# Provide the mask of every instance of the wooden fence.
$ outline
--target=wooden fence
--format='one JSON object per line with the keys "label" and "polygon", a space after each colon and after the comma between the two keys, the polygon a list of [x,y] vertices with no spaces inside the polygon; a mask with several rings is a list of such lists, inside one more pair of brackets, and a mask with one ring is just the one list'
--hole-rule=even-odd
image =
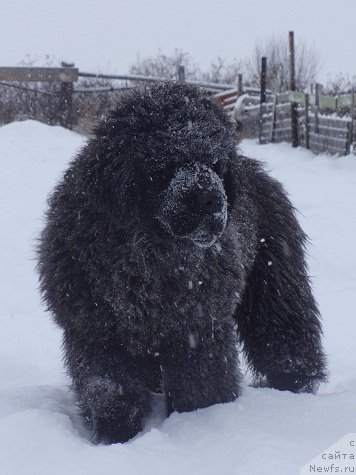
{"label": "wooden fence", "polygon": [[[25,118],[40,120],[49,124],[59,124],[68,128],[76,128],[79,132],[89,133],[94,123],[111,107],[116,103],[120,95],[127,89],[136,87],[141,83],[169,81],[165,78],[136,75],[113,75],[89,73],[80,71],[72,65],[63,63],[61,67],[54,68],[44,67],[0,67],[0,122],[4,123]],[[231,90],[234,86],[230,84],[208,83],[185,81],[184,68],[180,67],[177,80],[184,81],[189,84],[195,84],[212,94],[218,93],[222,91]]]}
{"label": "wooden fence", "polygon": [[[297,145],[306,147],[317,154],[324,152],[341,156],[350,154],[352,148],[356,156],[356,94],[349,94],[337,97],[325,96],[291,91],[286,93],[272,96],[267,94],[267,102],[244,107],[242,118],[244,138],[259,138],[260,144],[285,142],[293,143],[292,126],[292,109],[296,110],[297,126]],[[229,91],[225,99],[223,92],[216,97],[230,115],[234,119],[234,109],[229,98],[233,97],[233,91]]]}
{"label": "wooden fence", "polygon": [[[349,154],[353,144],[353,150],[356,155],[356,94],[343,95],[338,97],[322,96],[317,92],[313,95],[292,91],[282,94],[274,95],[269,91],[265,91],[263,104],[258,103],[260,90],[253,88],[243,88],[241,79],[237,87],[227,84],[201,83],[186,81],[191,84],[195,84],[213,94],[233,118],[236,103],[244,96],[248,98],[244,104],[242,120],[245,137],[259,137],[260,143],[279,142],[283,141],[292,142],[292,110],[296,111],[298,144],[307,147],[316,153],[325,152],[341,155]],[[0,67],[0,86],[16,88],[45,96],[51,96],[54,100],[51,114],[55,116],[49,123],[58,123],[72,129],[74,120],[73,99],[80,94],[88,95],[100,93],[109,93],[137,86],[140,82],[163,81],[168,79],[131,75],[112,75],[85,73],[80,71],[72,65],[63,63],[62,67],[56,68],[16,67]],[[86,80],[116,81],[117,86],[84,88],[77,82],[79,78]],[[59,83],[59,89],[49,92],[29,88],[25,85],[36,82]],[[102,112],[100,108],[95,115],[99,116]],[[349,114],[342,117],[337,117],[346,112]],[[180,75],[180,80],[184,80],[184,76]],[[0,96],[0,110],[2,105]],[[31,118],[36,118],[35,113]]]}
{"label": "wooden fence", "polygon": [[[60,83],[60,89],[57,94],[50,92],[42,92],[39,90],[33,91],[37,94],[43,94],[49,96],[54,96],[58,99],[57,110],[58,123],[67,128],[72,128],[73,122],[73,109],[72,104],[73,84],[78,80],[78,69],[64,63],[62,67],[0,67],[0,86],[16,87],[24,91],[31,91],[32,89],[25,86],[28,83]],[[0,103],[0,109],[2,104]]]}
{"label": "wooden fence", "polygon": [[[234,111],[237,100],[241,94],[248,94],[251,99],[256,97],[260,93],[259,89],[251,87],[246,87],[240,91],[235,87],[233,87],[214,94],[215,99],[219,102],[226,112],[233,118]],[[268,97],[271,97],[271,91],[267,91]]]}

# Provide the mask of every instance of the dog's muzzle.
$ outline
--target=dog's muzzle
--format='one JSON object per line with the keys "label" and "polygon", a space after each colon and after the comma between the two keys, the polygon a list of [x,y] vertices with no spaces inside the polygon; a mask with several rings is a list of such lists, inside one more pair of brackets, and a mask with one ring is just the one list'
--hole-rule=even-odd
{"label": "dog's muzzle", "polygon": [[227,199],[222,181],[214,171],[205,165],[196,165],[180,169],[172,180],[163,195],[163,202],[160,208],[158,219],[169,234],[173,236],[190,240],[199,247],[206,248],[214,244],[223,233],[227,222]]}

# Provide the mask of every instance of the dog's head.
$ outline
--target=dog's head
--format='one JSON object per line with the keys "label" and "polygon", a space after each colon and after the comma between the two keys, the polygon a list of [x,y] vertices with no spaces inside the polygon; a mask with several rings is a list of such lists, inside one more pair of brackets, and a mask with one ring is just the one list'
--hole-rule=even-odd
{"label": "dog's head", "polygon": [[228,175],[230,162],[236,157],[236,141],[233,126],[215,101],[196,88],[181,84],[166,84],[158,85],[130,94],[119,111],[120,116],[112,117],[112,125],[109,129],[111,134],[115,135],[115,129],[120,128],[121,141],[119,146],[126,158],[125,163],[131,167],[135,184],[135,198],[141,218],[159,236],[189,240],[200,247],[210,247],[223,233],[228,221],[228,208],[232,200],[232,194],[229,185]]}

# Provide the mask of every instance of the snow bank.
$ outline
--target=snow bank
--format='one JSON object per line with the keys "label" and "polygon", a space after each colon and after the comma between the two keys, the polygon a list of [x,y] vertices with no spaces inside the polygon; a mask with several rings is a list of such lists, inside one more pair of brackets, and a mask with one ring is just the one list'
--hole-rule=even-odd
{"label": "snow bank", "polygon": [[249,388],[246,374],[243,395],[236,402],[216,406],[186,414],[174,414],[168,419],[164,418],[162,400],[157,398],[156,408],[143,433],[125,445],[93,446],[89,443],[72,400],[61,359],[59,330],[53,325],[41,306],[35,271],[34,251],[37,237],[41,228],[46,196],[75,152],[84,142],[83,137],[58,127],[51,127],[31,121],[0,127],[1,172],[0,181],[0,209],[1,223],[0,248],[1,272],[0,276],[1,318],[0,347],[0,475],[62,475],[159,474],[230,475],[291,475],[297,474],[302,466],[335,441],[356,428],[356,375],[355,362],[356,320],[354,314],[356,303],[356,249],[353,242],[356,234],[356,161],[353,156],[337,159],[324,156],[316,157],[304,150],[294,150],[285,144],[258,147],[252,140],[242,143],[243,153],[265,160],[273,175],[284,183],[300,213],[300,221],[312,240],[309,262],[316,294],[324,320],[326,350],[329,356],[330,382],[321,387],[317,396],[299,395],[267,389]]}

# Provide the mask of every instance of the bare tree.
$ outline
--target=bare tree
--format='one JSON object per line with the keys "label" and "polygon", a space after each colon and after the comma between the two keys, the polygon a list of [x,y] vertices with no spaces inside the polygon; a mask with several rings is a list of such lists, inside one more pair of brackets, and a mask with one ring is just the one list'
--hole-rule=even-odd
{"label": "bare tree", "polygon": [[207,70],[202,70],[200,66],[195,62],[187,52],[175,49],[173,55],[165,54],[159,51],[157,55],[137,60],[130,68],[130,73],[133,74],[158,77],[168,79],[177,79],[177,75],[178,67],[182,65],[185,66],[186,79],[194,81],[218,83],[235,84],[238,72],[241,72],[242,66],[241,61],[234,60],[231,62],[220,56],[213,60]]}
{"label": "bare tree", "polygon": [[333,95],[337,95],[343,93],[351,93],[356,91],[356,76],[351,77],[347,74],[340,73],[335,77],[329,77],[324,87],[323,88],[323,92],[327,94]]}
{"label": "bare tree", "polygon": [[189,54],[178,49],[175,49],[172,55],[165,54],[159,50],[156,56],[144,58],[138,58],[135,64],[130,67],[129,71],[131,74],[157,77],[167,79],[177,79],[178,66],[184,65],[187,79],[195,80],[198,74],[199,67],[193,63],[193,61]]}
{"label": "bare tree", "polygon": [[[282,92],[288,90],[289,75],[288,64],[288,45],[287,36],[272,36],[268,41],[256,43],[252,57],[245,62],[245,68],[246,79],[252,86],[259,87],[261,77],[261,58],[266,55],[268,63],[267,82],[267,87],[272,90],[278,92]],[[304,90],[316,81],[316,77],[317,73],[320,68],[320,62],[319,55],[313,47],[308,46],[304,40],[300,40],[296,42],[296,85],[298,90]]]}
{"label": "bare tree", "polygon": [[219,83],[231,84],[235,85],[239,73],[242,73],[243,67],[242,62],[236,59],[230,62],[225,58],[219,56],[212,61],[208,70],[204,71],[199,70],[199,80],[206,82]]}

